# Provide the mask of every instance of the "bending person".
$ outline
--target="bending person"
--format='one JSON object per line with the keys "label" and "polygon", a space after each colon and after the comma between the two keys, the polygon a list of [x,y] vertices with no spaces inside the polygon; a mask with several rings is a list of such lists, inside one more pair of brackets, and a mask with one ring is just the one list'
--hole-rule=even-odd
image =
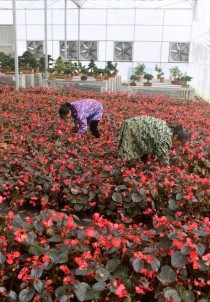
{"label": "bending person", "polygon": [[73,117],[75,126],[75,132],[79,135],[86,133],[88,124],[90,128],[90,130],[95,137],[98,138],[100,137],[100,134],[98,130],[98,126],[99,122],[102,117],[103,113],[103,108],[102,104],[98,101],[91,99],[80,99],[82,100],[74,101],[76,102],[62,104],[59,110],[59,112],[60,118],[66,120],[68,114],[71,112],[71,116]]}
{"label": "bending person", "polygon": [[172,126],[163,120],[149,116],[140,116],[125,120],[119,130],[119,143],[118,147],[119,151],[119,156],[127,159],[128,161],[140,158],[146,164],[149,153],[156,156],[158,161],[164,165],[169,167],[169,157],[168,152],[172,147],[185,144],[191,135],[186,131],[184,131],[182,125]]}

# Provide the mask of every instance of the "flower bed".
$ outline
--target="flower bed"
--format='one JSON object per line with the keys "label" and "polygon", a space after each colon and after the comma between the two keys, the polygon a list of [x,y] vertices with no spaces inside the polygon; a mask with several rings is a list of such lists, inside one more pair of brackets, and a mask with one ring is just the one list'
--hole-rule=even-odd
{"label": "flower bed", "polygon": [[[208,302],[210,252],[209,245],[210,223],[208,217],[209,213],[210,181],[210,106],[207,102],[193,101],[180,101],[161,96],[155,97],[139,95],[115,94],[97,94],[72,90],[58,90],[40,88],[28,89],[17,92],[5,86],[0,89],[1,102],[0,107],[1,116],[0,129],[1,133],[0,150],[0,202],[20,209],[26,205],[42,208],[43,212],[35,217],[24,220],[10,212],[6,218],[2,217],[0,262],[1,268],[1,282],[0,293],[5,301],[132,301],[197,301]],[[167,169],[151,159],[149,166],[145,167],[140,161],[130,166],[117,157],[117,130],[124,119],[138,115],[151,115],[165,120],[173,124],[181,124],[192,132],[191,141],[181,150],[171,150],[171,168]],[[102,135],[100,141],[88,134],[78,138],[72,132],[72,123],[67,124],[59,120],[58,109],[61,103],[87,97],[100,99],[103,103],[105,111],[100,126]],[[59,211],[65,207],[67,215]],[[50,212],[47,208],[55,209]]]}

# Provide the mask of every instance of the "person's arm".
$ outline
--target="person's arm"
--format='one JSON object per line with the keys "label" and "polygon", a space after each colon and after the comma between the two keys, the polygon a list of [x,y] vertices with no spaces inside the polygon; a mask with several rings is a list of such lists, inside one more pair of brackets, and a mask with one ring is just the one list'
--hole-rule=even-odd
{"label": "person's arm", "polygon": [[155,155],[157,156],[157,160],[163,164],[164,166],[169,167],[170,167],[169,157],[168,153],[169,149],[169,147],[167,143],[160,143],[156,145],[156,150]]}
{"label": "person's arm", "polygon": [[88,118],[84,117],[82,119],[78,121],[79,130],[78,130],[77,134],[79,135],[83,134],[87,132],[87,119]]}

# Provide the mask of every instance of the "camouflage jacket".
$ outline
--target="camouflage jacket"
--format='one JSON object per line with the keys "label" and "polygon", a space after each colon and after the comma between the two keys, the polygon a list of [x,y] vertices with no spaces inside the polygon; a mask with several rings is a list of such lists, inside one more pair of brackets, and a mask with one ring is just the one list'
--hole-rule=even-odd
{"label": "camouflage jacket", "polygon": [[169,160],[168,151],[172,146],[172,141],[173,131],[166,122],[160,119],[149,116],[140,116],[131,118],[124,121],[124,122],[119,130],[119,147],[118,145],[119,152],[119,156],[128,159],[126,160],[131,160],[139,158],[145,154],[152,154],[157,156],[158,161],[165,165],[165,166],[169,166]]}

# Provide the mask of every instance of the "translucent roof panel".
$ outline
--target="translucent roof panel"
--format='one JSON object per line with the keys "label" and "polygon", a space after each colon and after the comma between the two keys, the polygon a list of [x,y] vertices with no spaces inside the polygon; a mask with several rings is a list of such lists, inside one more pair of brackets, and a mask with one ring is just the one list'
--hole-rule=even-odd
{"label": "translucent roof panel", "polygon": [[[156,9],[160,8],[171,9],[192,9],[196,1],[197,0],[47,0],[47,5],[48,9],[57,9],[65,7],[65,1],[67,1],[67,8],[73,8],[80,7],[84,9],[87,8],[140,8],[145,9],[149,8]],[[17,10],[18,9],[44,9],[45,0],[15,0]],[[1,0],[1,9],[12,9],[12,0]]]}

